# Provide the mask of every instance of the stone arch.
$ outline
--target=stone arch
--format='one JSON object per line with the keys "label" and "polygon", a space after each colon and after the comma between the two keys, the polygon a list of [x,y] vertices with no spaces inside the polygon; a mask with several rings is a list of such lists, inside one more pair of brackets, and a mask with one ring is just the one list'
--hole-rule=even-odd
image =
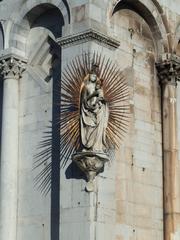
{"label": "stone arch", "polygon": [[[6,35],[7,36],[6,43],[6,48],[12,47],[17,49],[21,55],[25,55],[25,47],[27,38],[31,25],[35,19],[46,11],[53,8],[59,10],[59,12],[62,16],[64,21],[64,25],[67,26],[70,22],[70,11],[68,2],[65,0],[39,0],[37,4],[36,0],[30,1],[32,0],[28,0],[27,2],[23,4],[20,11],[12,16],[12,20],[9,24],[7,28]],[[33,9],[37,9],[34,12]]]}
{"label": "stone arch", "polygon": [[69,5],[67,1],[68,0],[38,0],[40,1],[34,0],[30,0],[26,1],[22,6],[20,12],[16,13],[13,16],[13,20],[14,18],[15,22],[21,22],[21,21],[28,12],[35,7],[39,5],[46,4],[48,4],[58,8],[62,14],[64,18],[66,24],[68,24],[70,21],[70,12]]}
{"label": "stone arch", "polygon": [[154,37],[155,43],[156,43],[156,47],[157,57],[159,58],[163,53],[167,52],[171,52],[171,48],[170,39],[169,40],[167,36],[168,34],[168,26],[163,23],[165,23],[165,19],[164,18],[162,19],[163,10],[161,8],[159,4],[158,5],[153,2],[156,0],[151,1],[147,0],[141,1],[143,0],[136,0],[138,1],[130,0],[118,0],[113,6],[111,12],[111,16],[113,16],[116,12],[124,9],[128,9],[134,11],[144,19],[148,25]]}

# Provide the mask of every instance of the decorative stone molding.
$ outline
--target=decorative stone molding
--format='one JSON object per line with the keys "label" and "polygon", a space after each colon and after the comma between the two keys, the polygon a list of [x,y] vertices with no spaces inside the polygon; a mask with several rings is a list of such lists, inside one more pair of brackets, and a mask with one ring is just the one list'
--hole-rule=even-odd
{"label": "decorative stone molding", "polygon": [[25,67],[26,63],[25,60],[22,60],[17,57],[13,56],[7,56],[0,59],[0,71],[2,76],[3,74],[4,79],[10,78],[17,79],[18,79],[22,77],[22,73],[25,71]]}
{"label": "decorative stone molding", "polygon": [[81,43],[90,41],[94,41],[99,43],[103,45],[105,45],[111,48],[117,48],[120,46],[120,42],[117,40],[99,32],[92,29],[90,29],[90,30],[76,34],[60,38],[57,40],[60,45],[60,46],[65,47],[72,46],[70,45],[75,45]]}
{"label": "decorative stone molding", "polygon": [[158,76],[160,81],[160,84],[165,84],[169,83],[170,84],[177,85],[177,81],[180,81],[180,57],[173,54],[167,54],[163,56],[162,55],[162,59],[160,62],[156,63],[156,67],[158,72]]}
{"label": "decorative stone molding", "polygon": [[75,153],[72,157],[73,160],[77,165],[85,174],[87,178],[88,182],[86,186],[86,190],[89,192],[95,191],[94,190],[94,186],[93,181],[98,173],[102,172],[104,168],[104,164],[109,161],[106,154],[100,153],[90,152],[79,152]]}

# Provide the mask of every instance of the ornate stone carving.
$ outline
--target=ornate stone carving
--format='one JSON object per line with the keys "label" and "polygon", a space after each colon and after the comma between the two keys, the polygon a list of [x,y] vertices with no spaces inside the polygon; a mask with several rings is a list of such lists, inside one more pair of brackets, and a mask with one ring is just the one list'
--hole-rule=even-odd
{"label": "ornate stone carving", "polygon": [[63,47],[64,47],[77,44],[84,42],[93,41],[95,41],[99,43],[107,46],[111,48],[117,48],[120,46],[120,42],[113,38],[99,32],[92,29],[89,30],[81,33],[80,33],[72,35],[58,39],[58,43]]}
{"label": "ornate stone carving", "polygon": [[[62,77],[60,80],[61,90],[60,94],[61,98],[60,107],[61,105],[60,124],[60,166],[64,167],[68,164],[70,159],[85,173],[87,180],[86,190],[90,192],[94,190],[93,179],[101,172],[103,172],[105,164],[109,159],[114,160],[114,150],[119,148],[125,133],[128,129],[129,121],[129,91],[127,82],[122,72],[111,60],[100,54],[94,52],[93,54],[87,53],[77,56],[69,63],[62,73]],[[48,134],[40,144],[43,147],[37,156],[35,165],[42,168],[39,174],[42,178],[37,177],[39,186],[43,186],[41,191],[45,192],[48,187],[51,183],[51,177],[49,167],[51,166],[52,152],[48,150],[52,148],[52,132],[48,130]],[[44,163],[49,159],[50,163],[44,168]],[[49,142],[49,147],[44,148]],[[46,144],[42,144],[45,140]]]}
{"label": "ornate stone carving", "polygon": [[163,60],[157,63],[156,62],[156,67],[158,72],[158,76],[160,81],[160,84],[167,84],[167,83],[175,85],[177,84],[177,81],[180,81],[180,57],[177,56],[172,54],[167,54],[161,59]]}
{"label": "ornate stone carving", "polygon": [[17,79],[21,78],[22,74],[25,70],[25,61],[18,59],[17,57],[11,56],[6,58],[0,59],[0,71],[2,76],[3,74],[4,79],[10,78]]}
{"label": "ornate stone carving", "polygon": [[105,60],[101,55],[95,53],[91,56],[90,54],[85,54],[72,61],[63,74],[63,78],[61,82],[61,86],[64,91],[61,100],[62,109],[61,116],[61,151],[64,155],[64,164],[69,157],[70,157],[85,174],[88,182],[85,189],[89,192],[94,190],[93,180],[94,180],[97,174],[103,171],[105,163],[111,158],[112,160],[111,150],[119,146],[122,132],[126,132],[127,120],[126,115],[129,111],[129,94],[125,79],[121,72],[115,65],[111,63],[109,59]]}
{"label": "ornate stone carving", "polygon": [[86,188],[89,191],[93,191],[93,181],[95,177],[100,171],[103,167],[105,162],[109,159],[106,153],[106,129],[108,124],[109,112],[108,106],[105,100],[104,95],[103,89],[102,82],[97,75],[98,71],[98,66],[94,65],[93,64],[91,73],[86,75],[83,81],[82,86],[80,97],[80,141],[81,145],[79,150],[75,155],[74,153],[73,159],[77,164],[86,174],[88,180],[88,184]]}
{"label": "ornate stone carving", "polygon": [[103,171],[105,162],[109,161],[109,160],[108,156],[104,153],[98,153],[91,151],[87,151],[85,152],[79,152],[75,153],[72,157],[73,160],[77,165],[86,175],[88,183],[87,182],[86,189],[89,193],[90,192],[94,191],[94,186],[93,181],[98,173],[102,172]]}

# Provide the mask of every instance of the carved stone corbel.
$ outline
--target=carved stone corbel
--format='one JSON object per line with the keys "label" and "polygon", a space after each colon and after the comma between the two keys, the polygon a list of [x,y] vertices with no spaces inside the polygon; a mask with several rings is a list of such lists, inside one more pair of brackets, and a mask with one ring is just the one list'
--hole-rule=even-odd
{"label": "carved stone corbel", "polygon": [[88,182],[86,186],[86,190],[89,192],[95,191],[94,190],[94,186],[93,181],[98,174],[103,171],[104,167],[104,164],[109,161],[109,160],[106,154],[87,151],[88,152],[78,152],[72,156],[72,159],[77,165],[85,174],[87,178]]}

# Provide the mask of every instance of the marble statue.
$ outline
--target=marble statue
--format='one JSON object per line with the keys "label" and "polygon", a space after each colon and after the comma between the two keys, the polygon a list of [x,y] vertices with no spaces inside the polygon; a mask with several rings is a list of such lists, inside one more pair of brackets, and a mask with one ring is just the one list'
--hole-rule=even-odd
{"label": "marble statue", "polygon": [[96,175],[103,170],[105,161],[106,163],[109,159],[106,149],[106,130],[108,123],[109,112],[108,105],[104,97],[103,87],[103,83],[98,77],[98,66],[93,64],[91,72],[84,78],[82,84],[80,94],[80,118],[79,122],[80,126],[80,149],[74,154],[72,158],[81,169],[86,174],[88,181],[86,186],[86,190],[90,192],[94,190],[94,186],[93,181]]}
{"label": "marble statue", "polygon": [[104,153],[106,149],[106,130],[108,122],[108,117],[109,113],[107,104],[104,98],[103,88],[102,87],[102,83],[98,77],[96,73],[97,69],[97,65],[93,65],[91,73],[86,76],[83,82],[83,85],[81,90],[80,101],[80,124],[82,151],[90,151],[95,152]]}

